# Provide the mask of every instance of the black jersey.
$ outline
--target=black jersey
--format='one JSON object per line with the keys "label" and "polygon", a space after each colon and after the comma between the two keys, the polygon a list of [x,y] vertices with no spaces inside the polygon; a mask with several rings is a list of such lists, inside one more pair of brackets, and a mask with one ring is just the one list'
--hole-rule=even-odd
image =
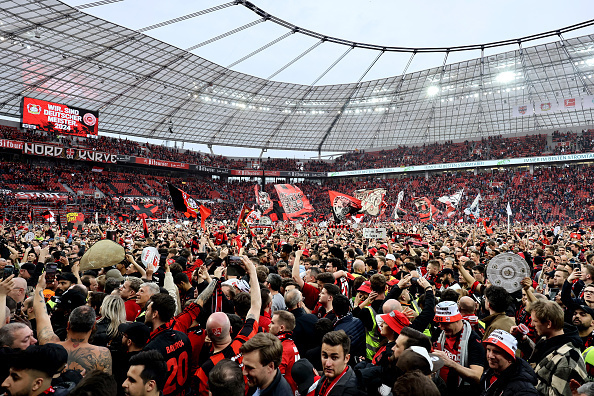
{"label": "black jersey", "polygon": [[167,325],[163,325],[152,332],[148,342],[143,350],[156,350],[162,354],[166,363],[168,372],[166,382],[163,391],[164,396],[176,395],[183,396],[187,394],[191,383],[189,379],[190,365],[190,360],[192,356],[192,350],[191,343],[188,337],[185,333],[167,328]]}

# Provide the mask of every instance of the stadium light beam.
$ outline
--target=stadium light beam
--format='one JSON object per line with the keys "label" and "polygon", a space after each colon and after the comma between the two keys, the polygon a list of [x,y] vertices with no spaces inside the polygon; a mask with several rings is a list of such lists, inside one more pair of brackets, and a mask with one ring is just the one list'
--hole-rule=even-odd
{"label": "stadium light beam", "polygon": [[439,93],[440,89],[439,87],[435,86],[430,86],[427,90],[427,91],[428,96],[434,96]]}
{"label": "stadium light beam", "polygon": [[515,80],[516,76],[514,72],[510,71],[506,71],[501,73],[496,76],[496,81],[500,83],[508,83],[514,80]]}

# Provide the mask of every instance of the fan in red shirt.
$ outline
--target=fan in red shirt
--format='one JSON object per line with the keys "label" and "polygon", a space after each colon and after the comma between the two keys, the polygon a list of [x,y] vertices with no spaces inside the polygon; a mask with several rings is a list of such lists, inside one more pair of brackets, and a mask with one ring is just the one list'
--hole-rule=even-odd
{"label": "fan in red shirt", "polygon": [[270,333],[276,336],[281,340],[283,349],[282,360],[279,369],[291,387],[294,393],[297,389],[297,385],[291,375],[291,370],[295,362],[299,360],[300,356],[297,348],[292,338],[292,331],[295,327],[295,317],[291,312],[280,310],[274,312],[270,325],[269,330]]}
{"label": "fan in red shirt", "polygon": [[218,246],[218,245],[227,244],[228,238],[228,237],[225,231],[225,226],[221,225],[218,232],[214,233],[214,244]]}

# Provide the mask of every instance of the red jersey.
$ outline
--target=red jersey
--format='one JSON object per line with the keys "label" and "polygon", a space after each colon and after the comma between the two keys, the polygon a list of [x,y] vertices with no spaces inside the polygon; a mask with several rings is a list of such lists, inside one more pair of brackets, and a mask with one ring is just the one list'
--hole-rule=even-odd
{"label": "red jersey", "polygon": [[297,390],[297,384],[292,378],[291,374],[291,370],[295,362],[300,359],[300,356],[297,348],[292,338],[292,332],[284,332],[277,335],[282,342],[283,351],[281,363],[279,367],[280,372],[282,373],[294,392]]}
{"label": "red jersey", "polygon": [[307,283],[304,283],[302,290],[304,301],[305,306],[310,310],[314,309],[319,299],[320,290],[316,287],[313,286]]}
{"label": "red jersey", "polygon": [[135,321],[136,317],[137,317],[141,310],[141,307],[136,303],[135,298],[133,298],[125,301],[126,319],[126,321],[131,322]]}
{"label": "red jersey", "polygon": [[244,325],[240,331],[230,344],[225,348],[209,357],[209,359],[194,373],[194,379],[196,383],[193,389],[197,389],[197,394],[201,396],[209,396],[208,381],[208,376],[210,372],[218,362],[224,359],[229,359],[238,362],[241,368],[242,364],[242,355],[239,350],[244,343],[255,335],[258,331],[258,322],[254,319],[247,319]]}

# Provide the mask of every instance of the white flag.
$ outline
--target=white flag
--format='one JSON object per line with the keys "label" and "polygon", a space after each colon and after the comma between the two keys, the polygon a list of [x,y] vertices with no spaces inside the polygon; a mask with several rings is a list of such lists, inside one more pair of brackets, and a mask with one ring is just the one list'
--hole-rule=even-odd
{"label": "white flag", "polygon": [[538,114],[548,114],[553,113],[559,110],[559,107],[556,101],[547,101],[545,102],[535,103],[535,113]]}
{"label": "white flag", "polygon": [[594,108],[594,95],[589,95],[591,96],[586,96],[582,97],[582,105],[583,109],[587,109]]}
{"label": "white flag", "polygon": [[508,216],[512,216],[512,212],[509,202],[507,204],[507,209],[506,207],[507,213]]}
{"label": "white flag", "polygon": [[512,116],[515,117],[519,117],[530,116],[534,114],[533,106],[531,102],[527,104],[522,104],[517,106],[513,106],[512,111]]}
{"label": "white flag", "polygon": [[448,203],[455,207],[458,205],[462,197],[463,193],[463,189],[450,196],[443,196],[437,199],[438,201],[443,203],[447,205]]}
{"label": "white flag", "polygon": [[404,196],[404,191],[400,191],[398,195],[397,203],[396,206],[394,210],[393,217],[396,219],[400,218],[398,213],[400,210],[400,205],[402,200]]}
{"label": "white flag", "polygon": [[474,200],[470,207],[465,209],[464,212],[465,214],[470,215],[476,218],[478,218],[480,213],[479,202],[481,200],[482,200],[480,193],[479,193]]}

